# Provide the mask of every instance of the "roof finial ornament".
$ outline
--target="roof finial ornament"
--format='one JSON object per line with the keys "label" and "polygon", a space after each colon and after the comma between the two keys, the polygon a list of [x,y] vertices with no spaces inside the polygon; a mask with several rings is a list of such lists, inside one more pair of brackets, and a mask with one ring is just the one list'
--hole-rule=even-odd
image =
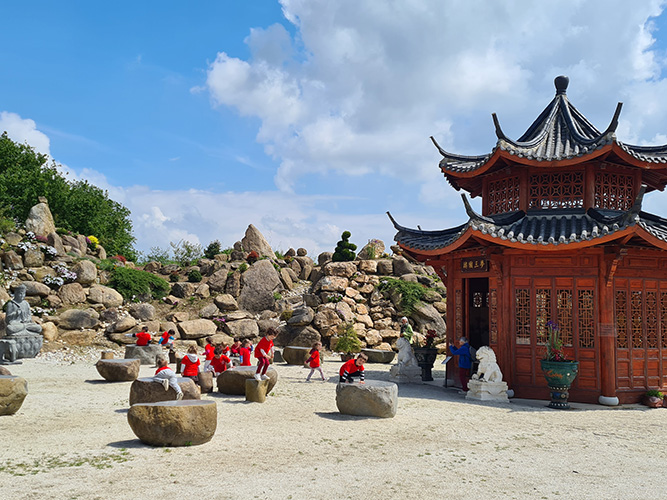
{"label": "roof finial ornament", "polygon": [[567,76],[561,75],[555,78],[554,82],[556,89],[556,95],[560,95],[565,94],[569,83],[569,79]]}

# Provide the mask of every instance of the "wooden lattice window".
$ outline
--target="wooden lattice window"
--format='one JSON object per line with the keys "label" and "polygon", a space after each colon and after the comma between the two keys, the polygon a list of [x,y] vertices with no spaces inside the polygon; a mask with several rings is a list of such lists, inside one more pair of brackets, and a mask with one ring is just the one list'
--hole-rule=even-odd
{"label": "wooden lattice window", "polygon": [[[627,317],[626,310],[627,312],[627,294],[625,290],[617,290],[615,303],[616,315],[617,343],[617,348],[624,349],[628,349],[628,340]],[[667,293],[663,292],[663,299],[667,304]]]}
{"label": "wooden lattice window", "polygon": [[628,210],[634,204],[634,177],[630,175],[605,172],[597,172],[595,183],[595,207],[600,208],[619,210]]}
{"label": "wooden lattice window", "polygon": [[489,182],[487,191],[488,209],[488,214],[504,213],[519,210],[519,202],[520,180],[518,176],[512,176]]}
{"label": "wooden lattice window", "polygon": [[483,307],[484,296],[482,292],[473,292],[473,307],[475,308],[479,308]]}
{"label": "wooden lattice window", "polygon": [[551,289],[536,289],[536,325],[537,339],[538,343],[545,343],[547,334],[547,324],[551,319]]}
{"label": "wooden lattice window", "polygon": [[462,290],[456,290],[455,295],[456,306],[455,309],[455,317],[456,335],[460,336],[463,335],[463,322],[462,315],[463,317],[462,310],[463,312],[462,305]]}
{"label": "wooden lattice window", "polygon": [[516,309],[515,307],[516,315],[515,321],[516,327],[516,344],[530,344],[531,329],[530,314],[530,289],[516,289],[515,291]]}
{"label": "wooden lattice window", "polygon": [[657,292],[653,291],[647,291],[646,294],[645,304],[646,308],[646,340],[648,348],[658,348],[658,332],[657,309]]}
{"label": "wooden lattice window", "polygon": [[497,307],[497,293],[496,289],[491,289],[489,293],[490,320],[490,344],[497,344],[498,330]]}
{"label": "wooden lattice window", "polygon": [[584,181],[583,171],[578,172],[570,172],[550,173],[531,175],[529,182],[530,192],[529,209],[576,208],[583,208]]}
{"label": "wooden lattice window", "polygon": [[643,348],[642,327],[642,291],[631,291],[631,344],[633,348]]}
{"label": "wooden lattice window", "polygon": [[667,292],[663,291],[660,294],[660,299],[661,303],[660,305],[661,313],[660,317],[661,327],[661,345],[663,349],[667,349]]}
{"label": "wooden lattice window", "polygon": [[594,347],[595,343],[594,326],[594,292],[591,290],[578,290],[578,315],[579,337],[579,346],[583,348],[589,348]]}
{"label": "wooden lattice window", "polygon": [[571,346],[572,344],[572,290],[566,289],[559,289],[556,291],[557,301],[557,323],[559,327],[561,338],[564,345]]}

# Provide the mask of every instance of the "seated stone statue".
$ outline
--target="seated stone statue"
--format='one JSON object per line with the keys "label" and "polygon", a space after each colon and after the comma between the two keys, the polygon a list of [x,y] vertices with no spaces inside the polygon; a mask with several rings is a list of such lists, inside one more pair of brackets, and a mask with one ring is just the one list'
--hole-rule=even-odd
{"label": "seated stone statue", "polygon": [[42,326],[33,322],[30,306],[25,300],[26,288],[24,285],[20,285],[15,289],[13,299],[6,304],[6,333],[8,337],[25,334],[39,334],[42,330]]}
{"label": "seated stone statue", "polygon": [[477,373],[472,376],[472,379],[484,382],[502,382],[502,374],[497,363],[495,352],[489,346],[483,346],[478,349],[476,353],[476,357],[479,362]]}
{"label": "seated stone statue", "polygon": [[390,369],[390,380],[399,383],[407,383],[416,382],[421,379],[421,370],[418,365],[412,347],[407,339],[403,336],[397,340],[396,345],[398,351],[397,364]]}

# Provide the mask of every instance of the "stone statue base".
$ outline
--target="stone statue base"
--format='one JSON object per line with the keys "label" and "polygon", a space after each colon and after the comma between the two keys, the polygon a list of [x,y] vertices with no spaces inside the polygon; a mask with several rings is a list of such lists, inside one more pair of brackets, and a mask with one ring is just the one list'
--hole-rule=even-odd
{"label": "stone statue base", "polygon": [[475,380],[468,380],[468,391],[466,395],[466,399],[475,400],[486,401],[509,402],[507,394],[508,387],[506,382],[490,382]]}
{"label": "stone statue base", "polygon": [[18,334],[4,337],[0,341],[0,364],[7,364],[11,363],[15,364],[16,360],[24,358],[34,358],[40,352],[43,342],[43,338],[41,334]]}
{"label": "stone statue base", "polygon": [[399,364],[394,366],[390,370],[390,379],[391,381],[399,384],[404,383],[421,383],[421,376],[422,370],[417,366],[406,366]]}

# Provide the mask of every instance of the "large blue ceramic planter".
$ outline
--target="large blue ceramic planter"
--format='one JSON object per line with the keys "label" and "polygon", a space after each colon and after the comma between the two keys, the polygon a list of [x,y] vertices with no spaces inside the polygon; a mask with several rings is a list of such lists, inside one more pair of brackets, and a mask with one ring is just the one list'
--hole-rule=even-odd
{"label": "large blue ceramic planter", "polygon": [[570,406],[568,402],[570,386],[578,374],[579,361],[555,361],[541,360],[541,367],[551,392],[551,400],[548,406],[551,408],[562,409],[569,409]]}

